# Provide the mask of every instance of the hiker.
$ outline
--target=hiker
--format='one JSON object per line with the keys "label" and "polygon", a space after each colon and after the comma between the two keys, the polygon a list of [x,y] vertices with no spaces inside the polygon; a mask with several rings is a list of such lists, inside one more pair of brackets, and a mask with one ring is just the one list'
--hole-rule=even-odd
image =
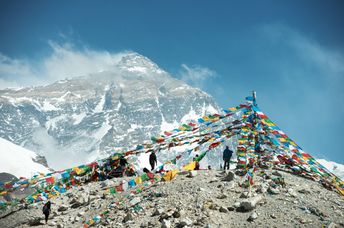
{"label": "hiker", "polygon": [[192,160],[195,161],[196,165],[195,163],[195,169],[193,170],[199,170],[200,166],[198,159],[198,155],[196,155],[196,157]]}
{"label": "hiker", "polygon": [[151,170],[153,171],[155,167],[156,164],[157,166],[157,159],[156,155],[154,151],[153,150],[149,157],[149,162],[151,166]]}
{"label": "hiker", "polygon": [[126,167],[128,163],[126,158],[122,155],[120,159],[120,163],[119,161],[121,171],[122,173],[122,177],[126,176],[125,175],[126,169]]}
{"label": "hiker", "polygon": [[106,176],[106,175],[103,169],[101,170],[99,170],[98,177],[99,181],[103,181],[107,179]]}
{"label": "hiker", "polygon": [[51,209],[51,203],[49,200],[43,207],[43,213],[45,216],[45,221],[47,224],[48,219]]}
{"label": "hiker", "polygon": [[211,166],[209,164],[208,166],[208,170],[211,170]]}
{"label": "hiker", "polygon": [[224,170],[228,169],[229,171],[230,165],[230,161],[233,153],[234,152],[230,150],[228,146],[226,146],[226,148],[223,152],[224,168]]}
{"label": "hiker", "polygon": [[135,176],[136,174],[134,167],[131,165],[130,166],[126,168],[126,176],[130,176],[128,177],[132,176]]}

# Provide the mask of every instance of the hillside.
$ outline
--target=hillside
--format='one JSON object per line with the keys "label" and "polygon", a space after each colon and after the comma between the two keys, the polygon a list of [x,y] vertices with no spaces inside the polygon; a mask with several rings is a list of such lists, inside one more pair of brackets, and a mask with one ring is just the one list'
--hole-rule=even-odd
{"label": "hillside", "polygon": [[[172,130],[151,138],[151,143],[140,144],[121,154],[115,153],[105,159],[44,175],[36,176],[30,179],[10,184],[4,184],[0,193],[5,201],[0,201],[1,217],[1,224],[11,227],[41,224],[41,203],[51,199],[55,208],[50,225],[61,227],[78,227],[82,224],[86,227],[102,224],[106,226],[121,227],[147,227],[222,226],[285,226],[289,227],[302,226],[335,226],[334,222],[343,226],[342,216],[343,200],[340,195],[344,195],[344,184],[342,180],[329,171],[293,141],[257,107],[252,97],[247,97],[246,102],[235,107],[224,110],[224,114],[208,115]],[[236,161],[232,161],[232,172],[217,171],[222,162],[222,152],[224,148],[236,150]],[[142,173],[142,169],[147,166],[147,154],[156,151],[159,162],[153,174]],[[31,193],[24,195],[17,195],[11,200],[4,199],[30,187]],[[127,165],[121,165],[123,158],[127,159]],[[133,177],[119,178],[124,173]],[[202,171],[196,171],[198,163]]]}
{"label": "hillside", "polygon": [[[209,170],[192,171],[191,177],[187,172],[179,174],[171,182],[157,182],[142,189],[142,193],[130,194],[128,192],[112,194],[107,190],[101,190],[119,183],[124,179],[118,179],[90,184],[75,188],[59,198],[52,200],[52,215],[48,225],[43,225],[42,202],[0,219],[0,227],[26,227],[35,224],[39,227],[80,227],[92,218],[97,221],[96,216],[106,211],[110,212],[104,217],[100,218],[97,226],[102,227],[283,227],[337,227],[344,226],[344,199],[338,193],[327,190],[316,182],[280,171],[272,171],[270,178],[265,180],[257,175],[255,179],[255,184],[252,189],[252,195],[248,196],[247,189],[237,186],[244,180],[236,175],[232,181],[223,181],[228,176],[223,171]],[[281,176],[285,179],[285,186],[278,185],[272,180]],[[252,205],[252,201],[257,201],[256,206]],[[40,220],[42,224],[38,226]]]}

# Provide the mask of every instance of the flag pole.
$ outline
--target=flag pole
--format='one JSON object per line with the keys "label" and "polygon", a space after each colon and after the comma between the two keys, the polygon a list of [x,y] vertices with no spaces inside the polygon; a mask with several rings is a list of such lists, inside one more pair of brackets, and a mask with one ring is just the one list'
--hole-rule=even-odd
{"label": "flag pole", "polygon": [[252,91],[253,102],[254,106],[258,105],[256,103],[256,91]]}

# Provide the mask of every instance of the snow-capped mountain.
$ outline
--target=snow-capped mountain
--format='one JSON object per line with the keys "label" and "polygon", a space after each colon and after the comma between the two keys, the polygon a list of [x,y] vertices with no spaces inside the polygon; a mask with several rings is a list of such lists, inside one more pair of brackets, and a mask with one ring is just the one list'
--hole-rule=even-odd
{"label": "snow-capped mountain", "polygon": [[47,158],[50,167],[56,169],[66,168],[102,157],[117,150],[125,149],[149,139],[165,130],[169,130],[190,119],[195,119],[202,115],[219,112],[220,110],[212,98],[207,94],[198,89],[189,86],[183,82],[172,77],[147,58],[136,53],[128,53],[118,62],[114,62],[114,69],[110,71],[96,72],[92,74],[80,77],[62,80],[49,85],[29,88],[0,90],[0,136],[16,144],[37,152]]}
{"label": "snow-capped mountain", "polygon": [[328,161],[324,159],[317,159],[318,162],[324,166],[330,171],[337,176],[343,180],[344,180],[344,165],[342,164],[337,163],[332,161]]}
{"label": "snow-capped mountain", "polygon": [[38,172],[45,173],[51,172],[47,167],[39,163],[37,160],[38,157],[37,154],[31,151],[14,144],[11,142],[0,137],[0,147],[1,157],[0,162],[1,172],[6,172],[14,175],[17,177],[24,177],[29,178]]}

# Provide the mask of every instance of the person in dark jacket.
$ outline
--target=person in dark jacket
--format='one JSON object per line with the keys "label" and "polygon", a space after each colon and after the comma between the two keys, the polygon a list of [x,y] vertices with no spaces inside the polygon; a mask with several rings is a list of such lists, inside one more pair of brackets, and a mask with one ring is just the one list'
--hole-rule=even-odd
{"label": "person in dark jacket", "polygon": [[157,159],[156,155],[154,151],[153,150],[149,157],[149,162],[151,166],[151,170],[153,171],[155,167],[156,164],[157,166]]}
{"label": "person in dark jacket", "polygon": [[51,203],[49,200],[43,207],[43,213],[45,216],[45,221],[47,224],[48,219],[51,209]]}
{"label": "person in dark jacket", "polygon": [[126,176],[126,168],[128,163],[126,158],[122,155],[119,162],[120,166],[121,174],[122,172],[122,177]]}
{"label": "person in dark jacket", "polygon": [[223,153],[224,166],[224,170],[228,169],[229,171],[230,165],[230,161],[233,153],[234,152],[230,150],[228,146],[226,146],[226,148]]}

